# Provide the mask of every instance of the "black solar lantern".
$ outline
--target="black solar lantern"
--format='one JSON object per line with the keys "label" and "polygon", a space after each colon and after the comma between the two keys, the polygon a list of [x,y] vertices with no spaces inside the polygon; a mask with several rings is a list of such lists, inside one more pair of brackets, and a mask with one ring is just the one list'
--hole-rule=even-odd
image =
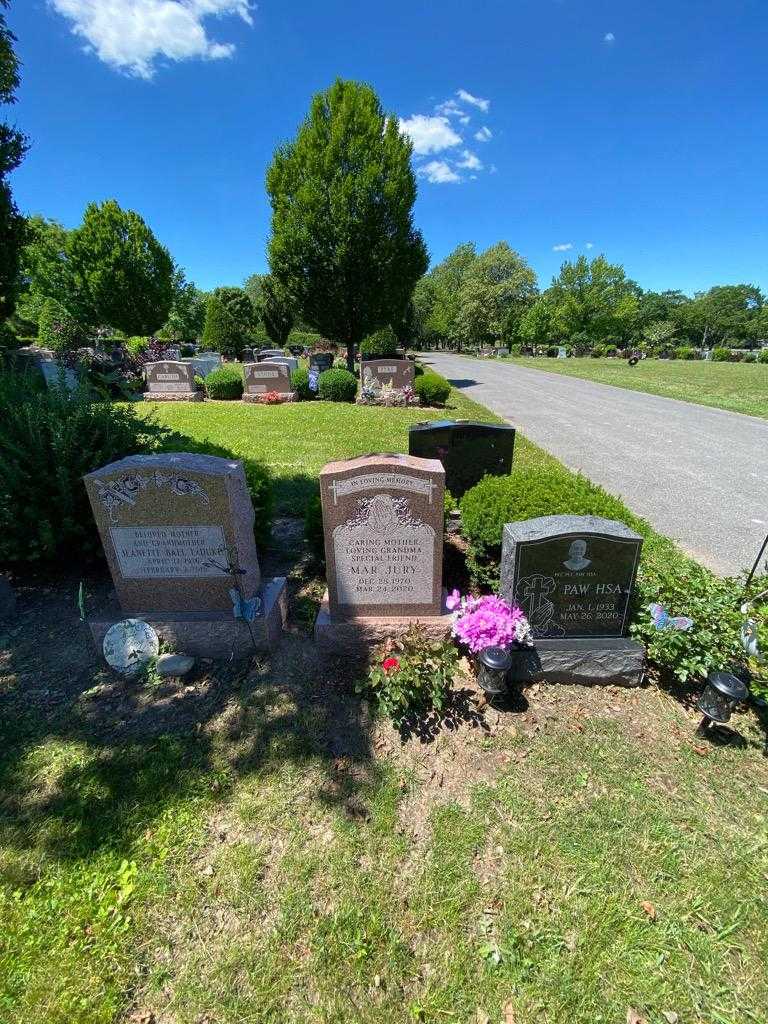
{"label": "black solar lantern", "polygon": [[489,698],[507,692],[507,676],[512,664],[512,658],[510,653],[507,649],[496,646],[491,646],[484,649],[476,657],[477,671],[477,683]]}
{"label": "black solar lantern", "polygon": [[699,735],[705,736],[714,724],[721,725],[728,722],[735,707],[748,696],[748,691],[744,682],[733,674],[723,671],[709,673],[705,688],[699,698],[697,706],[702,713],[703,717],[697,731]]}

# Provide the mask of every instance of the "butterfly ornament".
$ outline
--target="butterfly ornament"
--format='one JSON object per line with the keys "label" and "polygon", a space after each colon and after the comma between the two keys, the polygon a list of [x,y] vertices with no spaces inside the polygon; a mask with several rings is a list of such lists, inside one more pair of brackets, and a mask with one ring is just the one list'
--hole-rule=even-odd
{"label": "butterfly ornament", "polygon": [[261,607],[261,599],[257,596],[250,599],[245,599],[236,588],[230,588],[229,594],[233,604],[233,614],[236,619],[241,619],[248,623],[253,622]]}
{"label": "butterfly ornament", "polygon": [[670,630],[685,631],[690,630],[693,625],[693,619],[684,616],[672,617],[662,604],[655,603],[647,605],[655,628],[659,631],[666,631]]}

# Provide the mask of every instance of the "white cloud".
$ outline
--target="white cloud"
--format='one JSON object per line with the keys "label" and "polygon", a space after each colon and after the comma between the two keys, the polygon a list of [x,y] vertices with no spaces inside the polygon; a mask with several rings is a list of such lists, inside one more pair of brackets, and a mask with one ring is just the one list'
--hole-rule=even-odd
{"label": "white cloud", "polygon": [[493,134],[487,126],[483,126],[475,133],[474,137],[477,141],[482,142],[487,142],[491,140],[493,136]]}
{"label": "white cloud", "polygon": [[416,114],[411,117],[400,120],[400,129],[410,137],[413,144],[414,153],[418,155],[425,155],[439,152],[459,144],[463,139],[456,133],[445,116],[431,116]]}
{"label": "white cloud", "polygon": [[469,115],[463,115],[458,118],[459,122],[463,125],[468,125],[471,119]]}
{"label": "white cloud", "polygon": [[435,107],[435,112],[440,115],[451,116],[463,114],[462,108],[452,98]]}
{"label": "white cloud", "polygon": [[482,111],[487,112],[490,106],[490,101],[475,96],[463,89],[458,89],[456,94],[462,102],[476,107]]}
{"label": "white cloud", "polygon": [[604,35],[603,40],[604,44],[610,45],[615,42],[615,36],[613,32],[609,32]]}
{"label": "white cloud", "polygon": [[573,248],[573,243],[560,243],[562,244],[557,244],[552,247],[552,252],[562,252],[570,250]]}
{"label": "white cloud", "polygon": [[586,242],[585,247],[588,250],[590,250],[595,247],[593,242]]}
{"label": "white cloud", "polygon": [[252,24],[250,0],[48,0],[53,9],[72,23],[72,32],[86,41],[88,51],[95,52],[99,59],[114,68],[145,79],[152,78],[156,61],[161,58],[177,61],[195,58],[214,60],[230,57],[235,49],[234,44],[216,42],[208,38],[202,19],[211,16],[237,15],[248,24]]}
{"label": "white cloud", "polygon": [[446,161],[438,160],[433,160],[418,168],[417,173],[425,177],[428,182],[436,184],[460,182],[462,179],[460,175],[455,172]]}
{"label": "white cloud", "polygon": [[475,154],[470,151],[465,149],[463,152],[463,159],[455,164],[457,167],[475,171],[483,169],[483,165],[479,158]]}

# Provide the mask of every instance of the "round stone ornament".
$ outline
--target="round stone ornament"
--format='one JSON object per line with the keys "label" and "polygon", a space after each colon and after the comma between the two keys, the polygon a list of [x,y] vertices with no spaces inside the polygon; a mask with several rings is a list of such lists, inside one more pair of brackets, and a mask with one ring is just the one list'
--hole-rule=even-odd
{"label": "round stone ornament", "polygon": [[112,625],[103,638],[103,653],[108,664],[116,671],[124,675],[135,675],[151,659],[157,656],[159,649],[159,639],[153,628],[141,619],[126,619]]}

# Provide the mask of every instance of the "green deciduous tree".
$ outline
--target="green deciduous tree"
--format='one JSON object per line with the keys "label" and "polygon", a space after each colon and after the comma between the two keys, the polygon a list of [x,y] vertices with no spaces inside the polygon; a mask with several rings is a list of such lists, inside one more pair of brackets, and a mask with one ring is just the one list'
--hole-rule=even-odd
{"label": "green deciduous tree", "polygon": [[82,226],[70,233],[67,242],[67,254],[72,280],[73,293],[70,309],[83,322],[93,325],[104,324],[130,335],[148,335],[159,329],[168,319],[174,296],[174,266],[168,250],[160,244],[142,218],[135,211],[124,211],[114,199],[100,205],[93,203],[86,208]]}
{"label": "green deciduous tree", "polygon": [[246,291],[242,288],[234,286],[222,286],[214,289],[214,293],[224,306],[238,331],[241,347],[245,344],[256,325],[256,312],[252,302]]}
{"label": "green deciduous tree", "polygon": [[552,327],[556,333],[566,338],[576,334],[587,334],[595,342],[629,339],[636,324],[640,288],[626,277],[623,267],[611,264],[601,255],[590,262],[582,255],[574,262],[564,262],[558,275],[546,293],[546,297],[552,308]]}
{"label": "green deciduous tree", "polygon": [[184,271],[177,267],[173,276],[173,299],[167,321],[158,333],[159,337],[176,341],[183,340],[192,340],[200,337],[204,327],[208,297],[192,283],[187,281]]}
{"label": "green deciduous tree", "polygon": [[693,342],[708,347],[732,340],[748,345],[753,337],[755,325],[759,320],[765,299],[759,287],[746,284],[714,286],[706,292],[700,293],[682,309],[683,317],[682,325]]}
{"label": "green deciduous tree", "polygon": [[397,118],[385,115],[374,91],[365,84],[339,80],[326,91],[314,96],[309,113],[294,141],[278,149],[267,175],[267,187],[273,211],[269,258],[272,274],[290,297],[298,315],[328,337],[346,344],[348,365],[353,367],[355,347],[371,330],[402,318],[415,284],[427,268],[427,253],[421,234],[413,226],[412,213],[417,187],[410,160],[412,147],[407,135],[401,134]]}
{"label": "green deciduous tree", "polygon": [[[7,176],[20,164],[27,149],[27,140],[20,132],[3,121],[0,125],[0,324],[13,313],[19,286],[19,254],[25,239],[25,222],[15,204]],[[7,0],[0,0],[0,104],[11,104],[15,102],[15,93],[19,83],[19,61],[14,49],[15,37],[8,27],[3,11],[9,6]]]}
{"label": "green deciduous tree", "polygon": [[456,333],[463,342],[470,344],[492,343],[516,338],[521,317],[534,300],[537,293],[536,275],[524,259],[505,242],[500,242],[485,251],[470,263],[463,275],[459,293],[459,306],[456,321]]}
{"label": "green deciduous tree", "polygon": [[519,338],[534,345],[545,345],[553,339],[552,314],[552,307],[546,297],[541,296],[526,309],[521,318],[518,328]]}
{"label": "green deciduous tree", "polygon": [[294,323],[294,319],[289,297],[284,289],[273,275],[265,275],[261,280],[261,294],[260,317],[262,323],[271,342],[278,347],[283,346],[286,342]]}

